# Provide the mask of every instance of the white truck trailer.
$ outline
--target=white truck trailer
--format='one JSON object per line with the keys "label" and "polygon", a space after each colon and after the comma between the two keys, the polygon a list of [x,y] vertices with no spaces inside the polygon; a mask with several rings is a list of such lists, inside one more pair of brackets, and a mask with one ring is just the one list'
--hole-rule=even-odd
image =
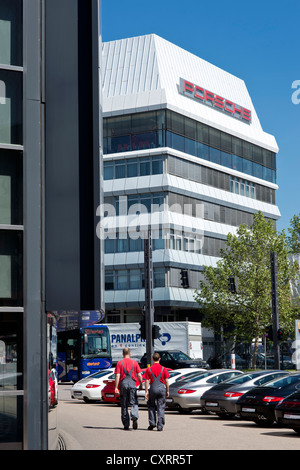
{"label": "white truck trailer", "polygon": [[[160,326],[160,335],[158,339],[154,340],[154,350],[180,350],[189,356],[193,359],[203,359],[203,347],[202,340],[201,323],[184,321],[182,322],[155,322],[154,324]],[[124,347],[129,347],[131,351],[131,357],[139,362],[146,351],[146,344],[145,340],[141,339],[140,328],[139,323],[117,323],[115,324],[107,324],[110,334],[112,353],[112,360],[114,364],[122,358],[122,351]]]}

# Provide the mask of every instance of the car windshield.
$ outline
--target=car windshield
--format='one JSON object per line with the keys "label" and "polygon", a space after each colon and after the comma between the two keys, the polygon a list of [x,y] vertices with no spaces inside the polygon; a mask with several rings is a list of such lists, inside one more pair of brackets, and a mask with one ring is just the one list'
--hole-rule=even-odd
{"label": "car windshield", "polygon": [[180,373],[175,371],[170,371],[169,374],[170,378],[175,377],[179,375],[180,375]]}
{"label": "car windshield", "polygon": [[281,388],[290,385],[295,384],[298,382],[300,385],[300,374],[296,374],[298,375],[292,375],[284,377],[283,378],[274,380],[275,381],[268,382],[264,385],[262,386],[264,387]]}
{"label": "car windshield", "polygon": [[89,375],[89,378],[100,378],[111,373],[111,370],[107,371],[108,370],[102,370],[104,371],[100,371],[96,373]]}
{"label": "car windshield", "polygon": [[174,352],[169,352],[170,356],[171,354],[172,359],[179,360],[190,360],[189,356],[188,356],[182,352],[180,351],[176,351]]}

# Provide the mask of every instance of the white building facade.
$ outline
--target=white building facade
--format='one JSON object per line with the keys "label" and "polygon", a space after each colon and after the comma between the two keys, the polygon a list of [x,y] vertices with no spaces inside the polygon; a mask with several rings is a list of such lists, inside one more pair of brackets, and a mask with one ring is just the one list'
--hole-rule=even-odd
{"label": "white building facade", "polygon": [[[143,279],[144,262],[143,231],[151,213],[153,256],[155,321],[201,320],[201,314],[194,299],[194,292],[202,275],[203,266],[216,264],[229,232],[234,233],[240,224],[252,224],[253,214],[259,210],[275,223],[281,215],[275,201],[276,183],[276,154],[278,150],[275,138],[263,131],[244,81],[155,35],[144,36],[103,43],[104,177],[105,213],[104,223],[105,249],[105,301],[107,322],[127,322],[140,321],[145,297]],[[181,278],[182,268],[188,271],[188,288],[183,288]]]}

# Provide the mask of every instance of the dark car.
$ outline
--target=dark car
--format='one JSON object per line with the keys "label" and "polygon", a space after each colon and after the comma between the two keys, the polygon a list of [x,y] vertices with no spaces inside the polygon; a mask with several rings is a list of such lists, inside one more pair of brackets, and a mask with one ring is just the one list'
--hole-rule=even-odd
{"label": "dark car", "polygon": [[297,391],[296,391],[284,399],[276,406],[275,411],[275,417],[277,422],[281,425],[292,429],[296,432],[300,434],[300,386],[299,384]]}
{"label": "dark car", "polygon": [[300,373],[292,373],[282,378],[277,379],[259,387],[254,388],[244,394],[237,400],[236,407],[236,412],[239,413],[242,419],[253,421],[259,425],[270,425],[276,420],[275,415],[275,408],[281,400],[296,391],[300,384]]}
{"label": "dark car", "polygon": [[[163,351],[159,350],[154,352],[159,352],[161,358],[160,363],[163,366],[172,369],[176,369],[188,367],[195,368],[199,368],[208,369],[210,368],[206,362],[200,359],[192,359],[187,355],[179,350],[169,351]],[[141,368],[147,367],[147,357],[146,352],[141,359],[140,364]]]}
{"label": "dark car", "polygon": [[245,393],[256,386],[260,386],[270,381],[287,375],[287,372],[276,370],[272,371],[268,370],[264,370],[244,374],[236,378],[232,378],[214,386],[203,394],[200,401],[202,408],[207,411],[212,411],[222,418],[230,418],[236,416],[236,410],[235,406],[238,399]]}

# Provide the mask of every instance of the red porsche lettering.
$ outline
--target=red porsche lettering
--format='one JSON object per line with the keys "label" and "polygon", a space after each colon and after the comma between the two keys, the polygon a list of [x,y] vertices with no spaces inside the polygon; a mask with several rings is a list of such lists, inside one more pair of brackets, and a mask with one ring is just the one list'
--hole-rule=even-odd
{"label": "red porsche lettering", "polygon": [[211,107],[216,108],[221,111],[245,122],[251,123],[252,117],[251,111],[225,98],[205,89],[204,88],[186,80],[180,78],[180,84],[179,89],[180,93],[203,103]]}

